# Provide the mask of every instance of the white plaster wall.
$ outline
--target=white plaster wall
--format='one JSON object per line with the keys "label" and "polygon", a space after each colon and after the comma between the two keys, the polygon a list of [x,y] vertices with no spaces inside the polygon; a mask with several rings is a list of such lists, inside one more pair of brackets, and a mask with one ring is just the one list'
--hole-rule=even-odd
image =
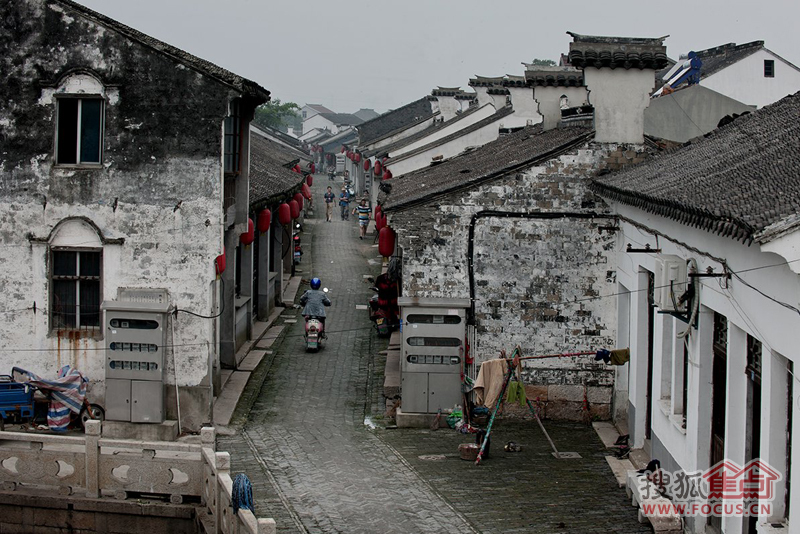
{"label": "white plaster wall", "polygon": [[446,125],[430,135],[389,153],[390,158],[395,158],[421,147],[453,134],[470,126],[490,116],[496,112],[496,108],[490,104],[483,106],[468,116],[450,125]]}
{"label": "white plaster wall", "polygon": [[[745,104],[760,107],[770,104],[800,90],[800,70],[786,62],[767,50],[762,49],[724,69],[701,80],[700,84]],[[771,78],[764,77],[764,59],[774,61],[774,68],[775,76]]]}
{"label": "white plaster wall", "polygon": [[341,130],[332,122],[320,114],[317,114],[303,122],[303,131],[308,132],[315,128],[322,130],[326,129],[335,135]]}
{"label": "white plaster wall", "polygon": [[[698,330],[693,330],[689,340],[688,388],[686,413],[688,424],[685,432],[681,430],[672,406],[653,402],[652,425],[653,433],[685,471],[709,468],[712,386],[711,388],[713,316],[715,311],[727,317],[729,326],[726,440],[726,456],[742,464],[745,457],[746,411],[745,341],[747,333],[763,342],[763,349],[761,451],[778,460],[784,450],[786,437],[779,427],[786,424],[786,384],[785,379],[786,361],[800,361],[800,350],[796,342],[796,332],[800,331],[800,315],[760,295],[734,278],[726,285],[718,278],[701,278],[701,310]],[[800,278],[777,255],[761,251],[757,245],[750,246],[620,204],[613,204],[616,212],[718,258],[724,258],[733,271],[742,271],[742,278],[768,295],[796,307],[800,306]],[[628,393],[636,414],[634,445],[641,446],[644,439],[644,415],[647,369],[646,345],[641,340],[646,334],[645,324],[646,312],[640,295],[646,291],[646,279],[639,273],[643,270],[655,271],[655,254],[624,252],[628,243],[639,249],[646,243],[656,247],[655,236],[622,220],[617,240],[618,260],[618,282],[632,291],[630,325],[632,354],[629,371],[632,377]],[[662,237],[657,242],[663,254],[674,254],[686,259],[696,258],[700,272],[709,267],[720,273],[721,264]],[[654,394],[658,389],[663,352],[656,342],[654,360]],[[799,447],[793,447],[793,472],[800,461]],[[792,499],[791,507],[800,509],[800,494]],[[674,332],[683,331],[686,324],[677,320]],[[800,406],[799,387],[794,387],[796,406]],[[733,533],[739,528],[731,520],[729,527]],[[665,323],[657,319],[656,330]],[[654,337],[663,342],[663,332]],[[680,344],[675,341],[674,357]],[[795,417],[795,432],[799,426]]]}
{"label": "white plaster wall", "polygon": [[[69,217],[86,217],[99,227],[106,237],[126,239],[123,245],[103,245],[102,274],[102,300],[116,299],[118,287],[163,288],[169,290],[171,302],[179,308],[210,316],[213,298],[207,282],[214,279],[213,258],[221,252],[221,208],[218,195],[211,199],[199,199],[183,202],[180,209],[142,204],[119,203],[115,212],[111,203],[85,206],[81,205],[29,204],[4,201],[0,206],[2,212],[16,211],[15,218],[0,225],[0,233],[22,237],[0,248],[0,264],[9,268],[5,276],[10,293],[4,307],[30,307],[36,302],[37,313],[28,310],[6,315],[0,327],[0,336],[13,342],[7,343],[3,358],[3,367],[19,366],[47,377],[55,377],[57,369],[66,364],[75,366],[93,381],[104,380],[105,342],[102,336],[81,338],[61,337],[49,331],[48,246],[40,243],[29,244],[23,237],[27,232],[45,239],[58,223]],[[213,322],[180,313],[175,321],[174,344],[179,386],[199,385],[208,373],[209,351],[213,349]],[[185,160],[174,162],[173,172],[187,172],[208,179],[213,167],[206,162]],[[167,381],[174,385],[175,376],[172,362],[168,360],[166,369]],[[94,239],[81,242],[71,239],[71,245],[95,246]],[[64,244],[67,236],[61,235],[57,244]],[[18,346],[22,351],[8,350]],[[214,222],[206,226],[206,219]]]}
{"label": "white plaster wall", "polygon": [[473,87],[479,106],[483,106],[487,104],[493,103],[493,99],[491,97],[488,93],[488,87],[482,86]]}
{"label": "white plaster wall", "polygon": [[387,166],[395,177],[430,165],[433,157],[442,156],[447,159],[457,155],[469,146],[481,146],[497,139],[499,135],[499,123],[495,121],[466,135],[462,136],[409,157],[397,161],[387,160]]}
{"label": "white plaster wall", "polygon": [[533,92],[531,88],[526,88],[511,87],[509,89],[513,110],[513,114],[502,119],[503,128],[517,128],[541,123],[543,119],[542,115],[538,111],[538,104],[533,98]]}
{"label": "white plaster wall", "polygon": [[584,69],[584,79],[589,92],[589,102],[595,106],[595,140],[599,142],[622,143],[634,143],[639,144],[643,142],[643,112],[650,102],[649,96],[655,85],[655,76],[653,70],[616,69],[588,67]]}
{"label": "white plaster wall", "polygon": [[545,130],[553,129],[559,125],[561,118],[560,97],[565,94],[568,98],[568,104],[572,107],[583,105],[588,103],[588,93],[585,87],[534,87],[534,97],[539,106],[538,111],[543,117],[543,126]]}
{"label": "white plaster wall", "polygon": [[460,102],[451,96],[437,96],[438,108],[444,120],[447,121],[457,116],[457,112],[461,110]]}

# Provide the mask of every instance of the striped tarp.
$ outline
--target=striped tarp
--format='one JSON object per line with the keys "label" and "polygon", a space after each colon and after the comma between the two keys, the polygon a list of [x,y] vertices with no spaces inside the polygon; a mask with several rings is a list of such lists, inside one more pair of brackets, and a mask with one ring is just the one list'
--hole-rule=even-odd
{"label": "striped tarp", "polygon": [[88,380],[78,370],[66,365],[59,370],[58,378],[54,380],[46,380],[31,372],[16,368],[16,372],[27,375],[30,379],[26,383],[39,389],[48,396],[50,400],[47,419],[49,428],[54,431],[66,431],[70,421],[70,413],[79,413],[83,405],[87,389]]}

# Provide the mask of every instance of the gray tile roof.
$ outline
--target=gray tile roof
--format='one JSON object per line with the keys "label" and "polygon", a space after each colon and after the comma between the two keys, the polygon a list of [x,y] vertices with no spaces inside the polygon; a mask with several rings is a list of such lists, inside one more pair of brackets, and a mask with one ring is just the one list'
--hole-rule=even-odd
{"label": "gray tile roof", "polygon": [[383,197],[384,210],[397,211],[408,209],[416,205],[434,201],[444,194],[470,188],[476,185],[532,166],[553,157],[591,138],[594,132],[590,129],[581,127],[554,129],[544,132],[538,127],[529,127],[502,137],[477,149],[471,150],[434,166],[393,178],[384,183],[391,186],[391,192]]}
{"label": "gray tile roof", "polygon": [[663,42],[666,37],[654,38],[634,38],[582,35],[571,32],[566,32],[573,37],[573,41],[570,45],[569,60],[571,66],[582,68],[587,67],[603,67],[633,69],[662,69],[668,64],[668,60]]}
{"label": "gray tile roof", "polygon": [[770,225],[800,212],[800,93],[796,93],[753,113],[740,117],[697,141],[649,160],[635,167],[593,180],[592,187],[598,194],[629,205],[725,236],[746,242],[752,241],[755,235]]}
{"label": "gray tile roof", "polygon": [[542,87],[549,86],[574,87],[580,87],[584,85],[583,72],[578,69],[573,69],[561,68],[558,70],[546,69],[530,69],[525,72],[525,79],[529,85]]}
{"label": "gray tile roof", "polygon": [[252,133],[250,138],[250,208],[256,211],[282,201],[296,192],[302,185],[304,176],[289,169],[288,165],[300,158],[292,150],[257,133]]}
{"label": "gray tile roof", "polygon": [[373,119],[364,122],[357,126],[359,137],[359,145],[364,146],[368,145],[390,132],[401,129],[411,124],[428,118],[433,115],[431,104],[428,101],[426,96],[420,99],[393,110],[387,112]]}
{"label": "gray tile roof", "polygon": [[379,114],[374,110],[370,108],[362,108],[352,114],[364,121],[370,120],[379,116]]}
{"label": "gray tile roof", "polygon": [[334,124],[338,126],[353,126],[361,124],[364,121],[355,115],[347,113],[320,113],[319,115],[330,121]]}
{"label": "gray tile roof", "polygon": [[48,0],[62,6],[69,11],[78,12],[83,16],[146,46],[160,53],[170,57],[182,64],[202,74],[215,79],[235,89],[245,96],[251,97],[257,102],[265,102],[269,100],[269,92],[255,82],[242,77],[214,64],[161,41],[92,10],[71,0]]}

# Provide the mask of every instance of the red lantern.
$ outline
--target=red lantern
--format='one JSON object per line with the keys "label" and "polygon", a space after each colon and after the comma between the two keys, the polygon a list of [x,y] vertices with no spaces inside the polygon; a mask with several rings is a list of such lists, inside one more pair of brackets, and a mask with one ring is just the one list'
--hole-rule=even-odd
{"label": "red lantern", "polygon": [[253,243],[255,234],[254,231],[254,225],[253,221],[250,217],[248,220],[248,228],[247,232],[240,234],[240,243],[247,246]]}
{"label": "red lantern", "polygon": [[385,225],[379,232],[379,253],[385,257],[390,257],[394,252],[396,235],[393,229]]}
{"label": "red lantern", "polygon": [[382,171],[382,165],[381,161],[377,160],[376,161],[374,165],[374,175],[376,176],[380,176]]}
{"label": "red lantern", "polygon": [[343,146],[340,153],[345,153],[347,149],[345,148],[347,147]]}
{"label": "red lantern", "polygon": [[306,176],[306,183],[308,186],[312,186],[313,184],[313,176],[310,174]]}
{"label": "red lantern", "polygon": [[264,209],[259,213],[258,218],[258,222],[257,227],[259,232],[267,232],[271,225],[271,211],[268,209]]}
{"label": "red lantern", "polygon": [[355,153],[354,158],[355,163],[360,163],[361,159],[361,154],[359,153]]}
{"label": "red lantern", "polygon": [[291,170],[297,173],[301,173],[302,172],[300,166],[298,162]]}
{"label": "red lantern", "polygon": [[296,199],[295,201],[294,199],[289,202],[289,204],[291,219],[295,219],[299,218],[300,212],[300,208],[299,204]]}
{"label": "red lantern", "polygon": [[215,266],[215,272],[218,277],[225,271],[226,265],[226,255],[224,247],[223,249],[223,253],[215,258],[214,262]]}
{"label": "red lantern", "polygon": [[377,231],[380,231],[385,225],[386,218],[383,214],[382,212],[378,211],[375,216],[375,226]]}
{"label": "red lantern", "polygon": [[311,199],[311,191],[307,184],[303,184],[301,191],[302,196],[307,199]]}
{"label": "red lantern", "polygon": [[312,163],[310,165],[310,170],[311,174],[315,173],[315,165],[316,164]]}
{"label": "red lantern", "polygon": [[382,211],[382,206],[379,204],[377,204],[374,209],[374,217],[376,221],[378,216]]}
{"label": "red lantern", "polygon": [[363,165],[364,171],[369,171],[370,167],[370,161],[369,159],[365,159]]}
{"label": "red lantern", "polygon": [[390,170],[386,169],[386,170],[383,175],[383,180],[389,180],[392,178],[392,174]]}
{"label": "red lantern", "polygon": [[[293,197],[293,198],[297,203],[300,210],[302,210],[304,206],[304,200],[303,195],[301,192],[297,192]],[[293,216],[293,218],[298,218],[294,216]]]}
{"label": "red lantern", "polygon": [[278,216],[280,224],[285,225],[290,223],[292,219],[290,206],[286,203],[282,203],[278,209]]}

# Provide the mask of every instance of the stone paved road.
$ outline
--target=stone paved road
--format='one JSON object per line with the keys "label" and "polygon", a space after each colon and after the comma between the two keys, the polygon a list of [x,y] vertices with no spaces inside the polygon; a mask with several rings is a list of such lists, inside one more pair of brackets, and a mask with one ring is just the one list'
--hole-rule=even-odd
{"label": "stone paved road", "polygon": [[[371,414],[379,421],[383,410],[381,394],[383,360],[375,355],[386,345],[374,336],[365,310],[355,310],[370,294],[362,275],[380,272],[373,240],[359,241],[355,220],[326,223],[320,210],[316,219],[307,220],[304,238],[303,277],[320,276],[333,301],[327,322],[329,341],[317,355],[303,352],[303,322],[297,310],[286,310],[283,315],[299,322],[286,324],[284,334],[258,368],[234,418],[232,435],[218,437],[218,449],[232,452],[232,473],[245,472],[252,481],[257,517],[275,517],[279,532],[340,533],[367,533],[570,532],[650,532],[639,523],[622,490],[618,489],[602,456],[605,451],[590,427],[547,423],[560,449],[581,452],[582,460],[555,460],[535,424],[498,424],[491,458],[479,467],[458,458],[457,445],[470,439],[451,430],[370,430],[363,422]],[[523,451],[512,455],[501,452],[504,439],[524,444]],[[316,206],[320,206],[327,180],[318,175],[314,189]],[[444,455],[444,460],[422,460],[423,455]]]}

